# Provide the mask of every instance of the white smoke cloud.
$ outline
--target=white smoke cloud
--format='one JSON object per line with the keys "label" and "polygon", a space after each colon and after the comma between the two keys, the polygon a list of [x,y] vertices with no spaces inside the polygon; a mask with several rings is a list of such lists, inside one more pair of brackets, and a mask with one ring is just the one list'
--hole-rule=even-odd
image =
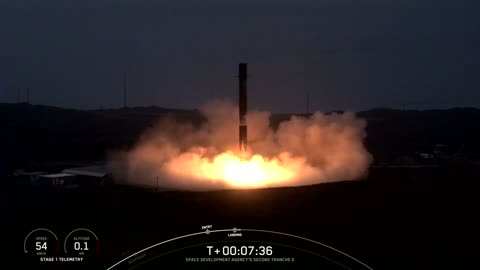
{"label": "white smoke cloud", "polygon": [[332,114],[326,115],[316,111],[310,118],[292,116],[288,121],[283,121],[275,131],[270,126],[270,112],[250,112],[247,117],[250,155],[242,163],[237,155],[238,145],[238,109],[230,103],[222,101],[214,101],[204,106],[201,111],[207,120],[199,129],[190,124],[179,123],[170,118],[163,119],[154,127],[143,134],[134,148],[126,153],[117,153],[110,159],[116,181],[134,185],[151,186],[157,185],[168,188],[194,190],[208,190],[212,189],[293,186],[359,179],[365,175],[372,158],[363,145],[365,134],[366,121],[355,117],[353,113]]}

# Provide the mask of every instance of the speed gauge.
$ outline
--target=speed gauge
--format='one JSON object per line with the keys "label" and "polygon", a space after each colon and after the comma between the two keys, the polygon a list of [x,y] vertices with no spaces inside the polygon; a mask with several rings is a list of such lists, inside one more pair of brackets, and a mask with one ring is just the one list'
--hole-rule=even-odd
{"label": "speed gauge", "polygon": [[57,236],[50,230],[46,228],[38,228],[33,230],[28,234],[26,236],[24,240],[24,252],[33,256],[41,258],[46,258],[57,255],[60,250],[60,243]]}

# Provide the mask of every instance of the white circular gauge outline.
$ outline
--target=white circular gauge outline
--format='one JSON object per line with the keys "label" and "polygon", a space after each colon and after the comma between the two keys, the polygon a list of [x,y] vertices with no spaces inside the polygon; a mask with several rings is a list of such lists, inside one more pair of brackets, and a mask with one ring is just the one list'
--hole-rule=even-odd
{"label": "white circular gauge outline", "polygon": [[28,253],[27,249],[26,248],[26,242],[30,235],[35,232],[38,231],[43,230],[41,231],[46,231],[50,233],[54,236],[57,241],[58,241],[58,237],[50,230],[45,228],[38,228],[33,230],[28,234],[27,235],[24,240],[24,252],[27,253]]}
{"label": "white circular gauge outline", "polygon": [[106,270],[111,270],[123,262],[145,251],[157,246],[170,242],[184,238],[191,237],[196,235],[207,234],[218,232],[233,231],[231,232],[240,231],[247,231],[277,234],[292,237],[300,239],[314,243],[332,250],[341,254],[347,257],[360,264],[368,269],[372,270],[374,269],[357,259],[339,250],[325,244],[318,242],[314,240],[299,236],[291,234],[280,232],[267,230],[255,229],[246,229],[234,228],[231,229],[208,230],[200,232],[184,235],[163,241],[152,245],[139,251],[134,253],[127,257],[121,260],[108,268]]}
{"label": "white circular gauge outline", "polygon": [[98,242],[99,240],[96,234],[92,231],[86,228],[78,228],[74,230],[69,233],[66,237],[64,241],[64,252],[67,253],[68,253],[66,247],[66,243],[71,234],[77,231],[83,230],[84,231],[90,232],[96,239]]}

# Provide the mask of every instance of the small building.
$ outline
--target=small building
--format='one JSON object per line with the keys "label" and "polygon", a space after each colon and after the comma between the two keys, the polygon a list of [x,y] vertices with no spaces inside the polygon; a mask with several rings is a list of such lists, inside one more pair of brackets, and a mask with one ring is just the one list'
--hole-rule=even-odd
{"label": "small building", "polygon": [[77,181],[79,185],[86,186],[97,186],[106,184],[111,181],[111,176],[107,171],[104,166],[87,166],[85,167],[80,167],[65,169],[61,172],[68,174],[76,175]]}
{"label": "small building", "polygon": [[74,189],[78,188],[95,189],[98,187],[113,183],[112,177],[103,166],[88,166],[84,167],[78,167],[65,169],[58,173],[32,172],[27,172],[23,170],[16,170],[13,174],[16,180],[15,183],[20,185],[29,185],[47,187],[63,188]]}

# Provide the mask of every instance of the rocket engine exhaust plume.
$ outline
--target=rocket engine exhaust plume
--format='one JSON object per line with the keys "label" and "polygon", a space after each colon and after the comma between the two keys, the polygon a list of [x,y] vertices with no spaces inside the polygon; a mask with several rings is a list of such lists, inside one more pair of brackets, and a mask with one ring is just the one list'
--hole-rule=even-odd
{"label": "rocket engine exhaust plume", "polygon": [[200,108],[207,121],[199,127],[195,127],[191,124],[179,123],[170,118],[164,119],[143,134],[134,148],[130,152],[112,154],[109,162],[115,181],[135,185],[190,190],[206,190],[232,188],[257,188],[307,185],[328,182],[360,179],[366,173],[372,158],[363,145],[365,134],[366,121],[355,117],[354,113],[332,114],[327,115],[317,112],[307,118],[294,116],[287,121],[281,122],[277,129],[273,129],[270,124],[270,112],[250,112],[245,116],[249,126],[249,141],[244,159],[241,158],[238,145],[239,109],[230,103],[222,101],[214,101]]}

